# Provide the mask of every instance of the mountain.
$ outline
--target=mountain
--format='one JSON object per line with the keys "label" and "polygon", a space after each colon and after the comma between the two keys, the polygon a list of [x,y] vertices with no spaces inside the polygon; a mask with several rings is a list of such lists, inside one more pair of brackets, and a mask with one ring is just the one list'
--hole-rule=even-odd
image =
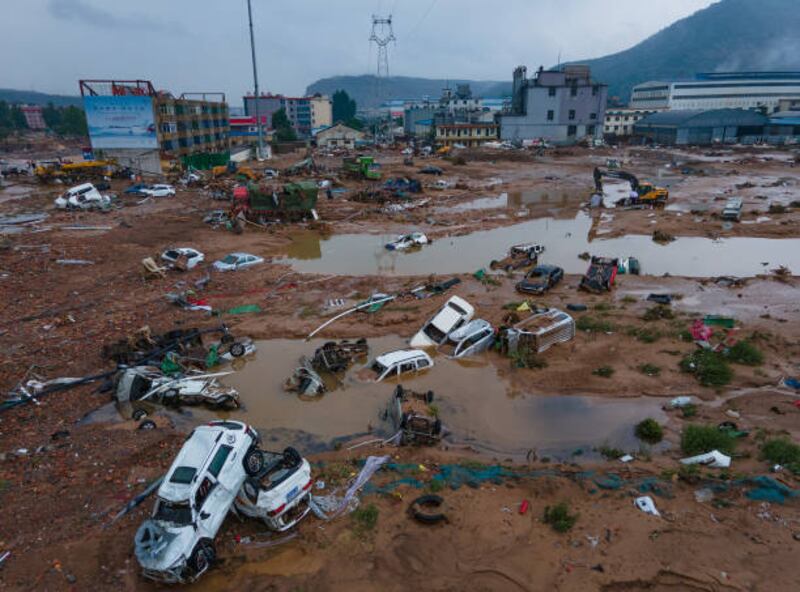
{"label": "mountain", "polygon": [[589,64],[594,78],[609,85],[609,97],[618,96],[627,101],[632,85],[651,80],[693,78],[695,73],[708,72],[783,70],[800,70],[800,6],[796,0],[722,0],[673,24],[627,50],[600,58],[577,61],[572,63]]}
{"label": "mountain", "polygon": [[25,91],[10,89],[0,89],[0,101],[5,101],[9,103],[22,103],[46,106],[50,101],[56,106],[76,106],[82,108],[82,99],[80,96],[60,95],[49,94],[32,91]]}
{"label": "mountain", "polygon": [[511,89],[510,73],[508,82],[434,79],[410,77],[391,77],[381,80],[380,93],[377,93],[377,78],[373,75],[347,76],[337,76],[321,79],[308,86],[305,92],[309,95],[319,93],[331,96],[336,90],[343,89],[356,101],[359,108],[373,108],[388,99],[407,98],[421,98],[425,96],[437,99],[441,96],[443,88],[447,86],[454,90],[457,84],[469,83],[474,96],[486,97],[501,97],[510,95]]}

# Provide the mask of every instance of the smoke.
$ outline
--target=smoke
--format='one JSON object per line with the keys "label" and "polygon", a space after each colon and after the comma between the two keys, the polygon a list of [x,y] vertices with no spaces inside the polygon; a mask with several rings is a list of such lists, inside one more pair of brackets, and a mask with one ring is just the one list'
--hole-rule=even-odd
{"label": "smoke", "polygon": [[800,70],[800,40],[796,37],[784,37],[770,41],[765,47],[754,48],[750,47],[740,49],[717,66],[716,71],[721,72],[747,71],[792,70],[796,71]]}
{"label": "smoke", "polygon": [[111,11],[92,5],[86,0],[49,0],[48,7],[49,12],[57,19],[66,20],[82,23],[91,26],[106,29],[146,30],[156,32],[163,32],[168,31],[174,33],[182,32],[181,27],[174,23],[158,21],[144,15],[130,15],[116,14]]}

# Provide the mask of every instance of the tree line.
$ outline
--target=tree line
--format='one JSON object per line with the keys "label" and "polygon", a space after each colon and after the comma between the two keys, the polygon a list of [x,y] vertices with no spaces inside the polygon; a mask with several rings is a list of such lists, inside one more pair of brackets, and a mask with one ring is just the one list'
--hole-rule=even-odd
{"label": "tree line", "polygon": [[[88,131],[85,114],[83,110],[75,106],[56,107],[53,103],[48,103],[42,110],[43,118],[48,129],[62,136],[88,136]],[[27,130],[28,126],[23,112],[19,105],[12,104],[0,99],[0,138]]]}

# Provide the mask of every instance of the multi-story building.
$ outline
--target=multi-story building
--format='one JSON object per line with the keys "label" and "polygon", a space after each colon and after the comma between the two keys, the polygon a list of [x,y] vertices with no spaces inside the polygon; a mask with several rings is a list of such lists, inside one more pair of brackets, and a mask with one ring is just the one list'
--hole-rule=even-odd
{"label": "multi-story building", "polygon": [[615,136],[619,137],[632,135],[634,130],[634,124],[641,119],[650,114],[660,110],[654,109],[608,108],[605,113],[603,128],[603,132],[604,136]]}
{"label": "multi-story building", "polygon": [[632,91],[629,107],[633,109],[660,110],[664,109],[679,110],[706,110],[732,108],[760,110],[767,113],[772,113],[780,110],[779,102],[783,99],[800,98],[800,72],[736,72],[734,73],[706,73],[696,74],[694,80],[672,81],[652,81],[636,85]]}
{"label": "multi-story building", "polygon": [[332,102],[329,97],[319,94],[315,94],[309,98],[311,109],[311,125],[313,129],[328,127],[333,125],[332,106]]}
{"label": "multi-story building", "polygon": [[160,173],[172,161],[180,159],[184,164],[202,168],[227,162],[229,155],[229,124],[228,107],[223,93],[186,93],[177,98],[166,91],[156,92],[150,81],[81,80],[80,84],[92,148],[95,154],[101,157],[116,159],[120,164],[143,172]]}
{"label": "multi-story building", "polygon": [[446,146],[451,146],[459,144],[468,147],[477,147],[484,143],[491,141],[497,141],[499,134],[499,125],[494,123],[437,123],[435,126],[435,140],[437,145]]}
{"label": "multi-story building", "polygon": [[311,136],[311,129],[332,125],[332,104],[328,96],[316,95],[308,97],[288,97],[283,95],[261,94],[257,99],[253,96],[243,96],[245,115],[254,117],[258,111],[258,116],[267,120],[269,126],[274,127],[271,120],[277,111],[283,109],[296,134],[301,138],[307,138]]}
{"label": "multi-story building", "polygon": [[[251,144],[257,144],[258,130],[255,117],[239,116],[230,116],[230,132],[229,134],[231,146],[237,146]],[[266,117],[261,117],[262,123],[262,140],[266,143],[270,142],[274,131],[268,127]]]}
{"label": "multi-story building", "polygon": [[26,120],[27,127],[32,130],[42,130],[46,129],[46,124],[43,115],[43,110],[41,106],[37,105],[22,105],[20,108]]}
{"label": "multi-story building", "polygon": [[541,67],[534,78],[527,79],[527,70],[523,65],[514,70],[511,105],[509,111],[501,115],[501,139],[511,141],[543,139],[555,144],[570,144],[587,137],[598,139],[602,137],[608,86],[592,80],[589,66],[569,65],[555,70],[546,71]]}
{"label": "multi-story building", "polygon": [[485,99],[473,96],[469,84],[458,84],[455,92],[448,88],[443,89],[442,95],[438,102],[425,99],[421,101],[408,101],[402,114],[405,134],[422,137],[435,133],[435,128],[441,125],[462,124],[495,124],[494,114],[499,110],[503,103],[503,99]]}

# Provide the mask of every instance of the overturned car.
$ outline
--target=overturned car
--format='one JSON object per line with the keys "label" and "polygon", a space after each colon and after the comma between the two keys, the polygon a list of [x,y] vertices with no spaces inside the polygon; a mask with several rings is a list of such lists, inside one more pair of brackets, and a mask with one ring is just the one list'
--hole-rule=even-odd
{"label": "overturned car", "polygon": [[117,376],[114,397],[117,402],[122,404],[143,401],[157,402],[166,405],[196,405],[203,404],[215,408],[234,409],[239,407],[239,395],[235,389],[223,386],[215,379],[229,372],[205,374],[201,373],[171,376],[166,375],[156,366],[136,366],[121,370]]}
{"label": "overturned car", "polygon": [[441,422],[437,416],[436,408],[432,406],[434,395],[433,391],[422,393],[405,389],[399,384],[392,395],[385,417],[392,423],[395,430],[400,432],[400,445],[434,445],[440,441],[443,435],[443,428]]}
{"label": "overturned car", "polygon": [[517,323],[511,327],[504,328],[500,333],[500,350],[507,354],[518,352],[524,352],[541,353],[558,343],[566,342],[574,338],[576,329],[574,320],[569,314],[554,308],[537,309],[530,317]]}

